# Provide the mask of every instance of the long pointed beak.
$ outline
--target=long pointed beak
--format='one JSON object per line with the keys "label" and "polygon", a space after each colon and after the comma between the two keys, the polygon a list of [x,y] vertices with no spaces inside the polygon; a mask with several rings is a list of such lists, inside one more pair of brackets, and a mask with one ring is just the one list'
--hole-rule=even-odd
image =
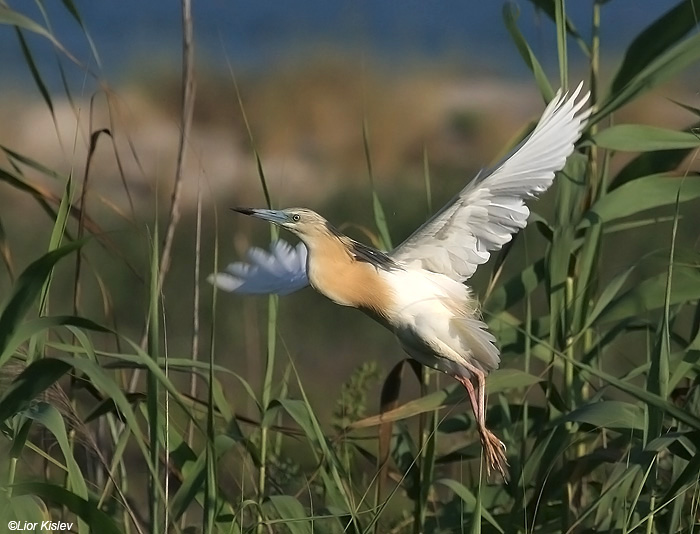
{"label": "long pointed beak", "polygon": [[266,220],[275,224],[282,224],[288,221],[288,215],[282,211],[278,210],[258,209],[254,208],[236,207],[231,209],[234,211],[261,219]]}

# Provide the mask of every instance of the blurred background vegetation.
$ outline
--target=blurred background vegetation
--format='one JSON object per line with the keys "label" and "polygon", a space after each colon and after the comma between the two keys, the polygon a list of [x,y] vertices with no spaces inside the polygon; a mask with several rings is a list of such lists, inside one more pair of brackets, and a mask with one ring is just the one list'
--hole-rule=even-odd
{"label": "blurred background vegetation", "polygon": [[[697,138],[699,70],[698,1],[520,2],[307,2],[285,6],[277,2],[194,3],[189,18],[165,2],[0,4],[0,192],[0,292],[6,305],[0,320],[0,414],[3,456],[0,517],[81,517],[80,531],[99,524],[130,532],[171,531],[388,532],[692,532],[697,514],[698,411],[693,408],[699,325]],[[282,299],[213,295],[205,276],[269,240],[269,229],[227,212],[230,205],[264,206],[266,188],[275,207],[304,205],[324,214],[347,234],[378,247],[382,241],[377,223],[384,215],[393,242],[397,244],[480,170],[506,153],[538,118],[553,87],[586,79],[599,113],[569,174],[581,178],[559,186],[530,207],[540,216],[500,259],[480,270],[472,281],[504,349],[503,368],[490,382],[492,425],[508,444],[513,469],[509,486],[479,478],[479,446],[461,394],[448,379],[397,367],[403,355],[391,335],[361,314],[333,305],[309,289]],[[409,402],[384,423],[364,418]],[[191,22],[194,34],[190,52],[181,46]],[[79,250],[60,248],[87,235]],[[193,368],[199,370],[198,387],[191,390]]]}

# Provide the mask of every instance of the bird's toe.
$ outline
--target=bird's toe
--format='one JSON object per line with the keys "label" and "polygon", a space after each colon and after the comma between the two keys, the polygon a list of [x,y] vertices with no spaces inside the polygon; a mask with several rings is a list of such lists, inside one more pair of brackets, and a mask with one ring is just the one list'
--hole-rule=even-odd
{"label": "bird's toe", "polygon": [[507,473],[508,464],[506,454],[506,447],[504,443],[497,438],[494,434],[487,430],[482,433],[482,445],[485,453],[487,476],[490,476],[491,470],[497,470],[506,482],[508,478]]}

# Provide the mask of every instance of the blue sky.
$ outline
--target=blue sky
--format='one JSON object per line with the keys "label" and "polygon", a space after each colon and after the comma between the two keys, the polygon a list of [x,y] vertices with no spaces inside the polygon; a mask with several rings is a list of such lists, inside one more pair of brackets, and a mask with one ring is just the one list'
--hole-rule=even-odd
{"label": "blue sky", "polygon": [[[439,62],[447,58],[464,60],[502,74],[525,74],[521,62],[503,23],[503,2],[471,0],[302,0],[291,2],[275,0],[194,0],[195,37],[200,61],[225,71],[227,59],[237,68],[264,71],[292,57],[308,56],[326,51],[359,54],[381,64],[401,65],[423,60]],[[77,8],[101,58],[102,73],[109,81],[122,76],[135,65],[142,69],[150,64],[178,68],[181,30],[179,3],[171,0],[119,0],[76,0]],[[601,34],[604,50],[620,53],[631,39],[654,19],[678,3],[670,0],[613,0],[603,5]],[[519,24],[532,46],[546,64],[555,61],[553,26],[545,14],[534,9],[530,1],[521,0],[509,4],[520,11]],[[57,38],[82,61],[94,63],[87,40],[76,21],[64,10],[62,2],[51,2],[47,4],[50,24]],[[30,80],[14,32],[10,26],[0,26],[0,63],[4,65],[2,81],[14,80],[20,84]],[[567,1],[567,12],[583,36],[589,35],[592,0]],[[55,56],[43,38],[31,37],[29,41],[36,60],[43,70],[55,68]],[[42,16],[31,3],[23,3],[24,13],[43,24]]]}

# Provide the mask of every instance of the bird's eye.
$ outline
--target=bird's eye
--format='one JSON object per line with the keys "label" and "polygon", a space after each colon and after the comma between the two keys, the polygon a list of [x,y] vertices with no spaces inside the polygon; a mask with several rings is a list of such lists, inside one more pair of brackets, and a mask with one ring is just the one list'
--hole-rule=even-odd
{"label": "bird's eye", "polygon": [[301,218],[299,214],[295,214],[292,216],[292,220],[295,222],[296,222],[300,221],[300,217]]}

